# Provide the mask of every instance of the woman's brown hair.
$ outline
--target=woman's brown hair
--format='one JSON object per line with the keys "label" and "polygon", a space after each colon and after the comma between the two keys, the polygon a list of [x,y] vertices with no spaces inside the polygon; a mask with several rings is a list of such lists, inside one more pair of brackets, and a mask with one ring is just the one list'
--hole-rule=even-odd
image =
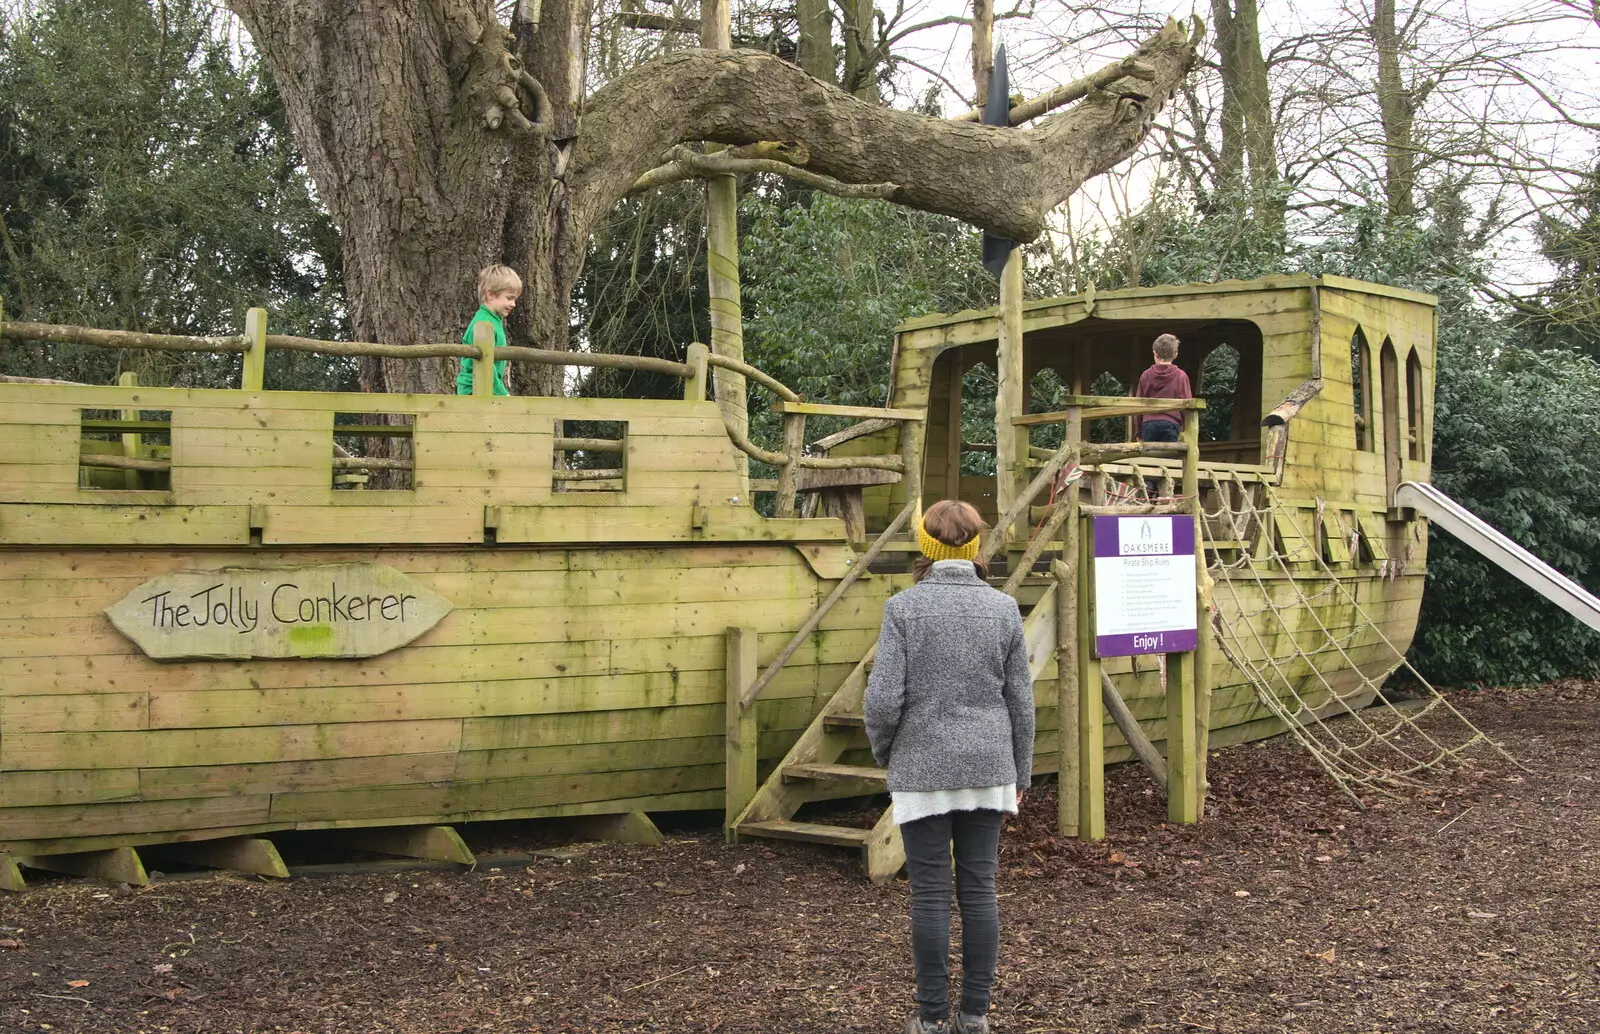
{"label": "woman's brown hair", "polygon": [[[922,515],[922,527],[934,538],[947,545],[959,547],[968,543],[988,526],[979,513],[970,503],[949,499],[936,502]],[[918,557],[913,565],[914,582],[920,582],[932,567],[933,561],[926,557]],[[988,578],[988,569],[986,563],[973,561],[979,577]]]}

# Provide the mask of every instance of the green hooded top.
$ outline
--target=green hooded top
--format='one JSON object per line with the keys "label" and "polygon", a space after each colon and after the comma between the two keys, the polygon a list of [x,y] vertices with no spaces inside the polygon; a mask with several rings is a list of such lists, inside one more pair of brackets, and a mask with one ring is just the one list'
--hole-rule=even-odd
{"label": "green hooded top", "polygon": [[[503,320],[485,306],[481,306],[470,322],[461,339],[464,344],[472,344],[474,326],[480,322],[487,322],[493,327],[496,349],[507,346]],[[473,377],[474,359],[464,357],[460,363],[456,386],[458,395],[469,395],[473,393]],[[497,396],[510,396],[505,381],[506,361],[498,360],[494,364],[494,375],[493,394]]]}

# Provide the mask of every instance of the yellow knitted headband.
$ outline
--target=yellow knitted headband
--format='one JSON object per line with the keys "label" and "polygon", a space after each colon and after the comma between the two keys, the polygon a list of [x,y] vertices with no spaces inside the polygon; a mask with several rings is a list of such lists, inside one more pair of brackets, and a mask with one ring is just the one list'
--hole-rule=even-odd
{"label": "yellow knitted headband", "polygon": [[949,545],[939,540],[926,531],[919,522],[918,527],[918,543],[922,555],[933,561],[948,560],[960,560],[975,561],[980,547],[980,535],[975,535],[965,544],[958,546]]}

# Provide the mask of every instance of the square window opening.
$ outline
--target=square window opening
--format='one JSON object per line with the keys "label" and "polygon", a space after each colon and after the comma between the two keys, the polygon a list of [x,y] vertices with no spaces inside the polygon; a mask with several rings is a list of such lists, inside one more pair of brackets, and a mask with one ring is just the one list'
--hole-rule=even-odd
{"label": "square window opening", "polygon": [[414,489],[415,479],[413,439],[415,415],[407,413],[335,413],[333,421],[332,484],[335,490],[409,491]]}
{"label": "square window opening", "polygon": [[170,491],[171,486],[171,411],[81,409],[78,488],[88,490]]}
{"label": "square window opening", "polygon": [[564,420],[557,421],[552,482],[552,492],[622,492],[626,490],[627,472],[627,421]]}

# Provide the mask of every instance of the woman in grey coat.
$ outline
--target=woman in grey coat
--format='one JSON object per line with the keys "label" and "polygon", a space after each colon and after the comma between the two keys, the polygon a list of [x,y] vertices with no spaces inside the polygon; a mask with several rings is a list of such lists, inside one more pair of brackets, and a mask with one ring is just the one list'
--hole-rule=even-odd
{"label": "woman in grey coat", "polygon": [[[964,1034],[984,1034],[998,952],[998,912],[995,887],[999,838],[1005,813],[1015,814],[1030,779],[1036,716],[1021,617],[1015,600],[989,586],[975,561],[983,520],[970,504],[946,500],[930,506],[921,523],[915,585],[888,601],[865,703],[866,725],[875,759],[887,768],[893,811],[903,837],[911,886],[911,937],[919,1011],[906,1022],[906,1034],[955,1031]],[[948,964],[952,855],[955,863],[955,886],[963,921],[963,982],[960,1009],[950,1024]]]}

